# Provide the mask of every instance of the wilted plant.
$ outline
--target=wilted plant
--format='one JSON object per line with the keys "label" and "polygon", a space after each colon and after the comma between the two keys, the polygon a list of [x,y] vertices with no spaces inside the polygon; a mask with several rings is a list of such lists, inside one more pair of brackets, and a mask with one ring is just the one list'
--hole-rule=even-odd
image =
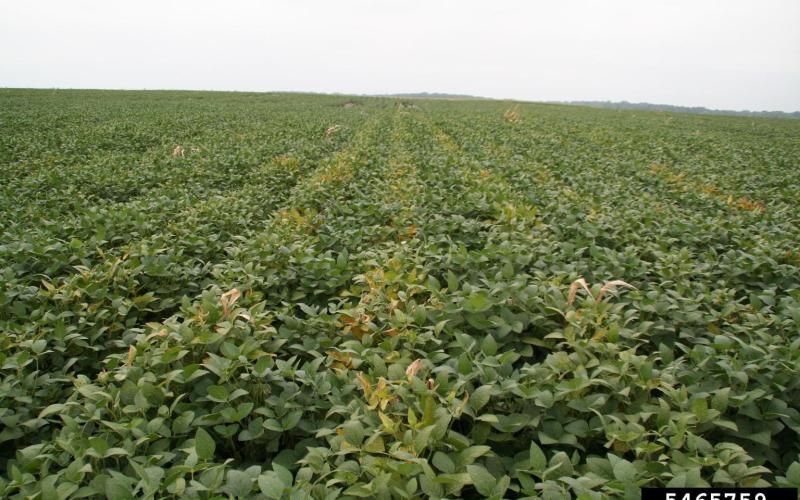
{"label": "wilted plant", "polygon": [[630,289],[636,289],[635,287],[621,280],[615,280],[609,281],[603,284],[596,296],[593,296],[588,284],[584,278],[577,278],[571,285],[568,292],[567,303],[568,305],[572,305],[577,295],[577,293],[581,288],[585,290],[587,294],[595,300],[595,302],[599,303],[607,293],[614,293],[618,287],[622,287]]}
{"label": "wilted plant", "polygon": [[503,118],[508,122],[513,123],[518,123],[520,120],[519,105],[514,105],[506,110],[503,114]]}
{"label": "wilted plant", "polygon": [[227,317],[230,313],[230,307],[236,303],[241,296],[241,292],[236,288],[234,288],[222,294],[220,298],[220,302],[223,308],[223,315]]}

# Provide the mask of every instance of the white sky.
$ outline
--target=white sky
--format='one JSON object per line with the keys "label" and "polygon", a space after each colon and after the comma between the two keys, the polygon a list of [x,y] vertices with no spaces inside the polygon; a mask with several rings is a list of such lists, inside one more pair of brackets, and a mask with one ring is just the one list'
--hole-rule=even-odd
{"label": "white sky", "polygon": [[539,1],[349,0],[195,1],[163,0],[0,0],[0,87],[161,88],[236,90],[286,90],[353,93],[444,92],[532,100],[625,100],[731,109],[800,110],[800,0],[555,0]]}

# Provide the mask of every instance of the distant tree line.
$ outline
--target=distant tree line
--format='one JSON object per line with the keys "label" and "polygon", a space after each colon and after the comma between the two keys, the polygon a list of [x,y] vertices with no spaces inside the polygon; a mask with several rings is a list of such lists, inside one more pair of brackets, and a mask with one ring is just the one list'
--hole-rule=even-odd
{"label": "distant tree line", "polygon": [[634,103],[626,101],[615,102],[613,101],[558,101],[558,103],[588,106],[602,108],[632,110],[664,111],[669,112],[680,112],[704,114],[769,117],[800,118],[800,111],[793,112],[771,111],[756,111],[744,110],[740,111],[711,109],[704,107],[693,107],[646,103]]}
{"label": "distant tree line", "polygon": [[417,93],[401,93],[381,95],[381,97],[413,98],[443,99],[488,99],[484,97],[461,94],[455,94],[431,92],[419,92]]}

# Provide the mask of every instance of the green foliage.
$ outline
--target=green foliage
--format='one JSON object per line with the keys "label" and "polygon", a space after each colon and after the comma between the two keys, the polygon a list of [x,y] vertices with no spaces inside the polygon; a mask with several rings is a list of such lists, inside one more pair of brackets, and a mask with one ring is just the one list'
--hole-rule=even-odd
{"label": "green foliage", "polygon": [[351,107],[340,97],[268,94],[3,90],[0,94],[0,454],[0,496],[55,498],[419,498],[426,497],[637,498],[640,486],[800,486],[800,273],[797,122],[781,120],[634,113],[534,104],[518,106],[515,121],[503,118],[508,102],[425,100],[399,106],[391,99],[364,98]]}

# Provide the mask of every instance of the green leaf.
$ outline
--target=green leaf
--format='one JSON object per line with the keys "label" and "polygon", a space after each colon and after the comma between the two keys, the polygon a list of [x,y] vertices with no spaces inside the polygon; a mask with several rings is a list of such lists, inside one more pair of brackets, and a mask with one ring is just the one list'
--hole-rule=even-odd
{"label": "green leaf", "polygon": [[432,461],[433,465],[437,467],[441,471],[445,473],[455,473],[455,465],[451,458],[441,451],[438,451],[433,454]]}
{"label": "green leaf", "polygon": [[90,447],[95,450],[100,457],[103,457],[108,450],[109,446],[105,439],[101,437],[93,437],[88,440]]}
{"label": "green leaf", "polygon": [[444,496],[444,490],[441,484],[437,483],[435,480],[424,475],[420,475],[419,478],[419,484],[422,491],[426,495],[430,498],[439,498]]}
{"label": "green leaf", "polygon": [[128,456],[131,454],[127,450],[119,447],[109,448],[103,455],[103,458],[107,458],[117,456]]}
{"label": "green leaf", "polygon": [[106,478],[104,487],[106,498],[119,499],[124,500],[133,499],[132,488],[135,481],[115,471],[111,471],[111,477]]}
{"label": "green leaf", "polygon": [[491,497],[495,498],[503,498],[511,483],[511,478],[507,475],[503,475],[497,482],[497,483],[493,489]]}
{"label": "green leaf", "polygon": [[476,389],[469,397],[469,403],[472,408],[477,412],[487,404],[490,399],[493,386],[491,385],[485,385]]}
{"label": "green leaf", "polygon": [[487,356],[494,356],[497,352],[498,346],[495,340],[492,335],[487,334],[481,343],[481,351]]}
{"label": "green leaf", "polygon": [[229,396],[227,391],[223,386],[213,385],[208,387],[207,391],[208,397],[211,401],[222,403],[227,402]]}
{"label": "green leaf", "polygon": [[494,305],[489,295],[486,291],[479,291],[469,295],[467,299],[464,303],[464,310],[468,312],[475,313],[483,312],[489,309]]}
{"label": "green leaf", "polygon": [[531,442],[529,453],[530,466],[532,471],[539,473],[543,471],[547,468],[547,461],[546,457],[544,453],[538,445],[533,440]]}
{"label": "green leaf", "polygon": [[690,488],[697,487],[707,487],[710,485],[701,478],[699,467],[682,471],[676,474],[666,485],[666,487],[686,487]]}
{"label": "green leaf", "polygon": [[277,473],[282,482],[288,487],[292,486],[293,482],[293,476],[291,472],[285,467],[279,463],[278,463],[277,459],[273,461],[272,466],[273,470]]}
{"label": "green leaf", "polygon": [[457,462],[459,466],[467,465],[472,463],[478,458],[488,453],[492,449],[488,446],[481,445],[479,446],[472,446],[464,449],[459,452]]}
{"label": "green leaf", "polygon": [[270,418],[264,421],[263,426],[265,429],[277,432],[282,432],[284,429],[282,425],[278,420]]}
{"label": "green leaf", "polygon": [[417,431],[412,441],[415,450],[421,452],[429,447],[431,439],[430,437],[435,428],[434,424]]}
{"label": "green leaf", "polygon": [[47,341],[43,339],[39,339],[39,340],[34,341],[31,346],[31,350],[36,354],[41,354],[39,353],[43,352],[47,345]]}
{"label": "green leaf", "polygon": [[264,495],[271,499],[280,499],[286,486],[281,480],[276,472],[272,471],[266,471],[261,474],[258,479],[258,484],[261,491]]}
{"label": "green leaf", "polygon": [[227,471],[227,478],[224,490],[228,493],[236,497],[248,497],[252,488],[253,482],[253,478],[244,472],[234,469]]}
{"label": "green leaf", "polygon": [[636,469],[632,463],[624,459],[618,459],[613,465],[613,471],[615,478],[625,484],[632,483],[636,479],[637,475]]}
{"label": "green leaf", "polygon": [[736,432],[738,432],[738,426],[734,422],[727,420],[721,419],[717,419],[713,421],[716,426]]}
{"label": "green leaf", "polygon": [[707,402],[705,398],[696,398],[692,403],[691,407],[694,414],[700,422],[705,422],[707,419],[709,414]]}
{"label": "green leaf", "polygon": [[772,436],[770,430],[764,430],[759,432],[739,433],[738,435],[743,438],[763,445],[769,447],[772,442]]}
{"label": "green leaf", "polygon": [[216,445],[215,441],[208,432],[201,428],[198,428],[195,436],[195,449],[198,457],[202,460],[211,460],[214,456]]}
{"label": "green leaf", "polygon": [[[40,500],[60,500],[55,486],[56,481],[58,481],[58,476],[51,475],[45,478],[40,482],[38,486],[41,493]],[[5,483],[0,483],[0,486],[5,487]]]}
{"label": "green leaf", "polygon": [[158,489],[165,475],[165,471],[162,467],[152,466],[150,467],[141,467],[135,468],[140,477],[144,492],[149,492],[149,494],[154,494]]}
{"label": "green leaf", "polygon": [[486,497],[491,495],[497,482],[495,478],[482,466],[478,465],[468,465],[466,468],[473,484],[478,492]]}
{"label": "green leaf", "polygon": [[375,496],[373,490],[367,485],[358,483],[352,486],[345,490],[343,494],[347,496],[353,496],[361,498],[372,498]]}
{"label": "green leaf", "polygon": [[284,430],[289,430],[295,427],[303,416],[303,410],[297,410],[291,412],[284,416],[281,420],[281,425]]}
{"label": "green leaf", "polygon": [[785,476],[788,481],[793,485],[800,487],[800,462],[793,462],[789,467]]}
{"label": "green leaf", "polygon": [[38,418],[45,418],[49,416],[54,414],[59,413],[66,407],[62,404],[52,404],[43,409],[39,414]]}
{"label": "green leaf", "polygon": [[452,293],[460,289],[458,278],[451,270],[448,270],[446,278],[448,291]]}

